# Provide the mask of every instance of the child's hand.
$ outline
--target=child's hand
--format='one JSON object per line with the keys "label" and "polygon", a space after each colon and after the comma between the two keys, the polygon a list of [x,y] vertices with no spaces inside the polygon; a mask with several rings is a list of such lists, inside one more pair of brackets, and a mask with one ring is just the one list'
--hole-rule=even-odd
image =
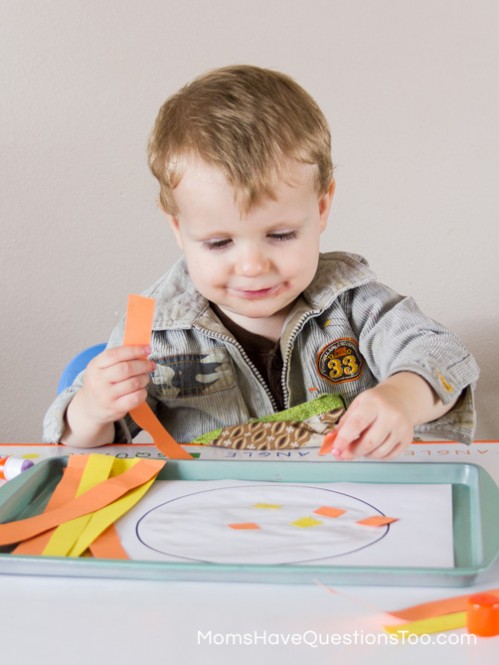
{"label": "child's hand", "polygon": [[413,423],[410,412],[396,387],[386,384],[379,385],[358,395],[340,420],[337,428],[334,433],[335,438],[333,452],[337,459],[350,460],[361,456],[379,459],[390,459],[396,456],[413,441]]}
{"label": "child's hand", "polygon": [[336,429],[325,436],[325,445],[334,439],[333,455],[342,460],[349,460],[363,456],[378,459],[390,459],[397,456],[412,442],[414,426],[435,420],[449,411],[456,402],[457,398],[445,404],[440,399],[429,383],[419,375],[408,371],[404,371],[391,376],[377,386],[362,393],[355,398],[341,419]]}
{"label": "child's hand", "polygon": [[132,409],[138,406],[146,399],[147,393],[146,387],[149,381],[149,373],[155,369],[155,363],[145,358],[150,352],[149,346],[122,346],[106,350],[91,360],[86,369],[82,386],[70,402],[65,415],[65,428],[61,438],[62,443],[78,447],[88,447],[107,444],[114,440],[116,422]]}
{"label": "child's hand", "polygon": [[84,410],[87,418],[97,425],[112,423],[124,417],[126,413],[140,404],[146,399],[147,393],[146,388],[149,382],[149,373],[155,370],[155,363],[146,358],[151,349],[147,346],[122,346],[105,350],[90,361],[86,369],[83,384],[77,395],[80,408]]}

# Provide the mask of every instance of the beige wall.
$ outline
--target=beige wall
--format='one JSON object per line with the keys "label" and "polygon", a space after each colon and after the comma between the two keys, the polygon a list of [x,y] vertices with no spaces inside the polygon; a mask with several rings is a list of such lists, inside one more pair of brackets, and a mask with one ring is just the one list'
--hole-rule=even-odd
{"label": "beige wall", "polygon": [[323,249],[355,250],[366,255],[381,279],[403,293],[412,293],[425,311],[457,331],[476,355],[483,369],[478,396],[479,438],[499,438],[498,248],[499,182],[499,91],[497,83],[499,56],[499,4],[493,0],[238,0],[0,0],[0,114],[1,334],[1,441],[39,441],[43,413],[54,395],[59,374],[68,359],[85,346],[105,340],[124,309],[128,293],[143,290],[172,264],[178,253],[156,206],[156,188],[145,162],[145,142],[160,103],[185,82],[208,68],[244,62],[280,69],[292,75],[316,97],[331,122],[337,168],[337,193],[329,228],[323,237]]}

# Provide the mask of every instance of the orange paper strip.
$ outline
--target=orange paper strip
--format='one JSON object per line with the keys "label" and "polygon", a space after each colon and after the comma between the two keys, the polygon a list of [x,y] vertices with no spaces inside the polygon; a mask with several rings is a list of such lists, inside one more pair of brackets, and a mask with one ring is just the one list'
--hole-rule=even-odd
{"label": "orange paper strip", "polygon": [[[150,345],[155,304],[155,300],[138,295],[130,294],[128,298],[128,302],[123,345]],[[141,405],[131,410],[130,415],[141,428],[149,433],[158,449],[170,459],[192,459],[192,456],[188,453],[177,443],[160,422],[148,404],[144,401]]]}
{"label": "orange paper strip", "polygon": [[319,455],[324,455],[329,453],[333,451],[334,444],[338,431],[339,430],[335,429],[327,434],[326,434],[321,447],[319,451]]}
{"label": "orange paper strip", "polygon": [[345,510],[332,507],[328,506],[323,506],[313,511],[316,514],[323,516],[334,518],[338,517],[346,512]]}
{"label": "orange paper strip", "polygon": [[160,422],[146,401],[137,407],[131,410],[130,414],[137,424],[143,429],[149,433],[158,449],[165,455],[171,459],[193,459],[191,455],[187,452],[177,443]]}
{"label": "orange paper strip", "polygon": [[249,522],[247,523],[238,523],[228,524],[229,528],[237,530],[243,530],[260,529],[261,527],[256,523]]}
{"label": "orange paper strip", "polygon": [[[55,489],[45,509],[44,513],[60,507],[75,497],[88,457],[85,455],[70,455],[62,477]],[[52,535],[54,529],[52,529],[20,543],[11,553],[14,554],[41,555]]]}
{"label": "orange paper strip", "polygon": [[122,474],[111,478],[93,487],[80,496],[57,508],[36,516],[0,525],[0,545],[7,545],[20,542],[77,517],[96,511],[121,497],[128,491],[145,483],[158,474],[166,462],[159,460],[141,460],[138,464]]}
{"label": "orange paper strip", "polygon": [[[91,515],[89,514],[59,525],[55,530],[47,546],[42,553],[45,556],[68,556],[69,552],[90,520]],[[107,455],[91,454],[85,456],[86,460],[85,468],[75,496],[81,496],[91,488],[108,479],[114,463],[114,457]]]}
{"label": "orange paper strip", "polygon": [[[389,611],[390,614],[399,618],[409,621],[416,621],[446,614],[464,611],[468,610],[468,601],[471,594],[450,598],[442,599],[412,606],[399,610]],[[499,588],[489,590],[483,593],[488,593],[499,596]]]}
{"label": "orange paper strip", "polygon": [[122,545],[114,524],[112,524],[97,538],[93,542],[89,547],[90,551],[95,558],[118,559],[129,559],[128,555]]}
{"label": "orange paper strip", "polygon": [[[67,555],[71,557],[75,557],[82,556],[94,540],[100,536],[110,525],[114,523],[134,506],[145,494],[150,488],[156,479],[153,478],[142,485],[131,490],[117,500],[95,512],[80,519],[86,521],[84,528],[80,531],[77,538]],[[124,459],[110,458],[115,460],[114,461],[111,473],[111,477],[118,476],[134,466],[138,463],[139,459]],[[58,528],[65,528],[65,524]]]}
{"label": "orange paper strip", "polygon": [[393,522],[398,520],[398,518],[383,516],[373,516],[357,521],[356,523],[361,525],[377,527],[386,525]]}
{"label": "orange paper strip", "polygon": [[146,345],[150,344],[152,326],[156,301],[153,299],[134,294],[130,294],[128,297],[126,320],[123,343],[125,346],[142,345]]}

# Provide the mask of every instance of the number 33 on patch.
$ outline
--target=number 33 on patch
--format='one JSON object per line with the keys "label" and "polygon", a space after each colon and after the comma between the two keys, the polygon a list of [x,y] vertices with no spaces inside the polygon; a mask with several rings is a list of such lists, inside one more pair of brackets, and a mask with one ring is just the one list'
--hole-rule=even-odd
{"label": "number 33 on patch", "polygon": [[364,360],[358,348],[358,344],[356,340],[349,338],[341,338],[330,343],[321,349],[317,355],[317,369],[322,377],[335,384],[354,380],[358,378],[362,370]]}

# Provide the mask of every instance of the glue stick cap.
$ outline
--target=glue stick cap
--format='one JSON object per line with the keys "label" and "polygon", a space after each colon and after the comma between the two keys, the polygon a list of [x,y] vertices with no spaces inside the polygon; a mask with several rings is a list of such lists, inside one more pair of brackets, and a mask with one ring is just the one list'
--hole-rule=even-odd
{"label": "glue stick cap", "polygon": [[494,636],[499,634],[499,597],[490,593],[480,593],[470,596],[468,600],[467,623],[467,628],[468,632],[479,636]]}
{"label": "glue stick cap", "polygon": [[0,479],[9,480],[19,475],[19,474],[33,466],[33,462],[26,459],[9,456],[4,458],[0,462]]}

